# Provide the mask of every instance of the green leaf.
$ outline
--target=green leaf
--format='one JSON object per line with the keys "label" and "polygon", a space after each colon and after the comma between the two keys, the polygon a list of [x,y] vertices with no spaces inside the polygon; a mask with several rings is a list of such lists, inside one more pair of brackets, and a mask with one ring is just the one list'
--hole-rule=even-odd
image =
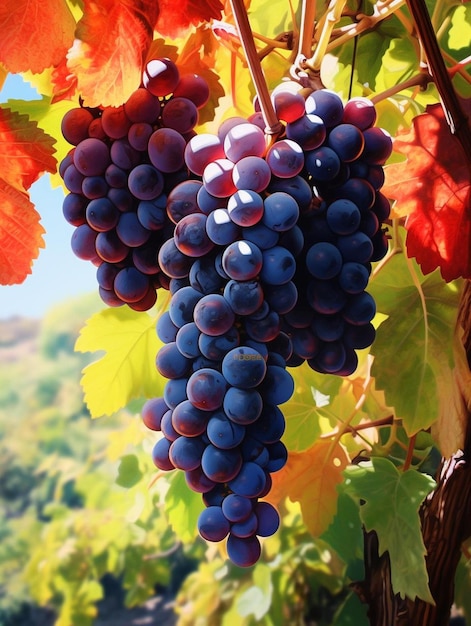
{"label": "green leaf", "polygon": [[120,462],[118,470],[118,476],[115,482],[121,487],[129,488],[137,484],[141,479],[143,475],[139,467],[139,462],[137,456],[131,454],[123,457]]}
{"label": "green leaf", "polygon": [[391,565],[391,579],[394,592],[414,600],[416,596],[427,602],[434,602],[428,586],[428,577],[425,562],[425,548],[422,537],[418,513],[420,505],[430,491],[434,488],[435,482],[431,477],[413,470],[401,472],[387,458],[373,457],[372,462],[353,465],[345,470],[345,491],[350,495],[365,502],[360,508],[360,516],[367,531],[376,531],[379,543],[379,554],[389,551]]}
{"label": "green leaf", "polygon": [[[164,381],[157,371],[155,365],[155,357],[161,345],[155,330],[155,318],[146,313],[136,312],[125,306],[123,307],[106,309],[92,316],[81,331],[75,346],[76,350],[82,352],[104,351],[105,355],[98,360],[84,368],[81,383],[84,391],[86,403],[93,418],[111,414],[123,407],[132,399],[141,396],[149,398],[163,394]],[[167,299],[162,298],[164,307]]]}
{"label": "green leaf", "polygon": [[172,473],[169,480],[170,486],[165,499],[165,510],[173,529],[175,533],[183,543],[190,543],[198,536],[197,525],[199,515],[205,507],[200,494],[191,491],[186,482],[184,472],[178,471]]}
{"label": "green leaf", "polygon": [[394,407],[397,417],[401,418],[409,436],[430,427],[438,418],[441,387],[448,378],[444,375],[453,365],[452,343],[459,293],[456,283],[446,284],[437,271],[424,278],[415,262],[408,260],[401,254],[396,254],[386,265],[370,285],[369,290],[375,299],[378,311],[389,316],[379,327],[376,338],[371,350],[375,357],[372,374],[376,379],[376,388],[384,390],[387,404]]}
{"label": "green leaf", "polygon": [[355,593],[351,593],[346,600],[341,606],[334,617],[333,626],[368,626],[370,622],[367,616],[368,606],[363,604]]}
{"label": "green leaf", "polygon": [[363,534],[359,511],[359,505],[349,496],[341,492],[338,499],[337,506],[337,511],[333,520],[329,527],[320,537],[329,544],[347,566],[346,575],[353,581],[363,579],[364,575],[363,552]]}
{"label": "green leaf", "polygon": [[242,617],[247,617],[253,614],[258,621],[267,613],[270,608],[273,590],[271,578],[271,571],[269,567],[262,563],[258,563],[253,570],[253,581],[254,585],[242,593],[238,599],[236,604],[238,612]]}
{"label": "green leaf", "polygon": [[341,377],[321,374],[312,369],[305,363],[297,368],[290,368],[289,372],[293,376],[295,384],[294,392],[291,398],[282,408],[286,422],[286,429],[283,437],[283,441],[289,450],[298,452],[308,449],[318,438],[322,431],[320,419],[330,413],[330,406],[336,397],[342,383]]}

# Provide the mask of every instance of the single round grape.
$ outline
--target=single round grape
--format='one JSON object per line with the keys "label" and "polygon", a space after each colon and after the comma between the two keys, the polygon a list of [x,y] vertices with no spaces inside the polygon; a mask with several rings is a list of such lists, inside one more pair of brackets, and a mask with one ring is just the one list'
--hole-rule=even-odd
{"label": "single round grape", "polygon": [[208,421],[206,433],[209,440],[214,446],[220,449],[231,449],[240,445],[245,435],[245,427],[232,421],[221,411],[216,411]]}
{"label": "single round grape", "polygon": [[221,407],[227,387],[227,382],[221,373],[211,368],[202,368],[192,373],[188,381],[187,388],[188,400],[197,408],[207,411],[213,411]]}
{"label": "single round grape", "polygon": [[261,196],[256,192],[249,189],[242,189],[234,193],[229,199],[227,205],[227,210],[231,220],[236,224],[243,227],[248,227],[253,225],[260,221],[264,213],[264,202]]}
{"label": "single round grape", "polygon": [[231,524],[231,536],[241,538],[250,538],[255,535],[258,525],[258,521],[256,515],[252,512],[247,519],[237,522]]}
{"label": "single round grape", "polygon": [[88,138],[88,129],[90,124],[94,118],[92,113],[87,108],[77,107],[66,112],[61,121],[61,132],[67,142],[76,146],[82,141]]}
{"label": "single round grape", "polygon": [[278,232],[284,232],[290,230],[296,223],[299,217],[299,207],[295,199],[286,192],[279,191],[273,193],[264,199],[264,208],[262,222],[269,228]]}
{"label": "single round grape", "polygon": [[[264,315],[259,317],[257,312],[245,318],[244,322],[245,331],[250,338],[255,341],[265,343],[276,338],[281,329],[281,323],[280,316],[275,311],[269,310],[266,314],[263,305],[260,310]],[[268,305],[265,301],[266,305],[268,309]]]}
{"label": "single round grape", "polygon": [[275,246],[262,252],[262,257],[263,261],[260,273],[260,280],[271,285],[279,285],[284,284],[292,280],[296,270],[296,262],[292,254],[286,249],[280,246]]}
{"label": "single round grape", "polygon": [[279,233],[266,226],[261,221],[256,224],[242,229],[242,238],[247,241],[254,243],[261,251],[271,248],[277,244],[279,240]]}
{"label": "single round grape", "polygon": [[361,293],[366,287],[368,283],[370,273],[363,263],[351,262],[346,262],[342,267],[339,277],[339,284],[347,293],[352,294]]}
{"label": "single round grape", "polygon": [[228,535],[230,528],[229,522],[223,513],[221,507],[217,506],[209,506],[200,513],[198,520],[198,530],[201,536],[208,541],[215,542],[221,541]]}
{"label": "single round grape", "polygon": [[255,388],[261,383],[265,376],[267,368],[262,355],[256,350],[247,346],[240,346],[233,349],[227,353],[222,362],[222,373],[229,385],[244,389]]}
{"label": "single round grape", "polygon": [[362,158],[369,164],[374,164],[383,165],[392,153],[392,139],[390,134],[386,130],[376,127],[372,127],[363,132],[365,143]]}
{"label": "single round grape", "polygon": [[161,427],[161,421],[163,416],[169,409],[162,397],[156,397],[146,401],[142,408],[141,415],[142,420],[146,427],[155,431],[160,431]]}
{"label": "single round grape", "polygon": [[101,120],[103,129],[107,136],[113,139],[120,139],[127,136],[131,123],[130,119],[127,116],[123,105],[115,107],[105,107],[102,112]]}
{"label": "single round grape", "polygon": [[183,217],[176,225],[174,233],[174,238],[175,244],[181,252],[190,257],[200,257],[206,255],[215,245],[206,232],[206,223],[207,217],[201,213],[195,213]]}
{"label": "single round grape", "polygon": [[363,325],[372,321],[376,313],[376,305],[373,297],[367,292],[363,292],[350,296],[342,313],[345,320],[349,323],[355,325]]}
{"label": "single round grape", "polygon": [[198,341],[200,336],[200,331],[192,321],[183,325],[178,331],[175,339],[178,348],[181,353],[188,358],[195,358],[200,356],[201,352],[198,345]]}
{"label": "single round grape", "polygon": [[151,163],[155,167],[161,172],[166,173],[172,173],[176,172],[182,168],[184,164],[184,154],[186,143],[182,135],[177,131],[171,128],[158,128],[151,136],[148,143],[148,152]]}
{"label": "single round grape", "polygon": [[352,234],[339,237],[337,242],[338,248],[343,258],[344,262],[353,261],[351,262],[366,263],[370,261],[373,250],[373,245],[371,239],[365,234],[360,231]]}
{"label": "single round grape", "polygon": [[256,245],[248,241],[241,240],[231,243],[225,250],[222,257],[222,261],[223,269],[229,277],[235,280],[249,280],[254,278],[259,274],[262,269],[263,263],[263,258],[262,253]]}
{"label": "single round grape", "polygon": [[164,343],[168,343],[176,341],[176,336],[178,331],[178,327],[172,321],[169,312],[165,310],[159,317],[157,321],[156,328],[157,335],[160,340]]}
{"label": "single round grape", "polygon": [[307,114],[286,125],[286,134],[287,138],[294,141],[302,147],[304,151],[312,150],[321,146],[326,138],[326,128],[324,122],[318,115]]}
{"label": "single round grape", "polygon": [[340,199],[331,203],[327,209],[326,216],[326,220],[328,225],[333,232],[339,235],[348,235],[354,233],[359,227],[361,219],[361,214],[357,205],[350,200],[344,199]]}
{"label": "single round grape", "polygon": [[146,122],[137,122],[139,123],[134,123],[130,126],[127,137],[128,141],[132,148],[141,152],[147,152],[148,142],[154,130],[152,125]]}
{"label": "single round grape", "polygon": [[158,257],[159,265],[164,273],[171,278],[183,278],[187,277],[190,269],[192,260],[188,257],[180,252],[176,246],[173,237],[163,243],[159,250]]}
{"label": "single round grape", "polygon": [[193,321],[193,315],[195,307],[202,296],[201,293],[190,286],[184,286],[176,291],[172,296],[169,306],[168,311],[170,318],[175,326],[179,328]]}
{"label": "single round grape", "polygon": [[140,222],[135,212],[127,212],[120,215],[116,228],[116,232],[121,241],[129,247],[134,248],[145,244],[149,239],[151,233]]}
{"label": "single round grape", "polygon": [[307,288],[306,295],[308,301],[310,305],[317,313],[330,314],[338,313],[344,306],[347,300],[347,296],[343,289],[340,287],[335,279],[330,280],[314,281],[309,283]]}
{"label": "single round grape", "polygon": [[265,298],[272,310],[281,315],[285,315],[295,307],[298,300],[298,290],[295,283],[292,280],[282,285],[271,285],[265,284],[263,289],[265,296]]}
{"label": "single round grape", "polygon": [[190,171],[199,176],[202,176],[206,166],[211,162],[225,157],[223,146],[221,141],[218,136],[208,133],[201,133],[190,139],[186,146],[184,154],[185,162]]}
{"label": "single round grape", "polygon": [[163,438],[158,440],[154,447],[152,451],[152,459],[155,466],[159,469],[165,471],[169,471],[175,469],[172,463],[169,458],[169,451],[171,442],[165,438]]}
{"label": "single round grape", "polygon": [[154,124],[160,115],[161,107],[159,98],[153,94],[147,89],[143,87],[138,87],[129,97],[124,105],[124,109],[127,116],[132,123],[139,123]]}
{"label": "single round grape", "polygon": [[167,213],[170,220],[176,224],[184,217],[196,213],[201,213],[198,206],[198,193],[202,187],[202,182],[193,180],[186,180],[181,182],[172,189],[168,196],[166,205],[167,209]]}
{"label": "single round grape", "polygon": [[164,127],[172,128],[182,134],[182,135],[192,130],[195,126],[198,120],[198,110],[194,103],[189,99],[182,97],[173,97],[164,106],[162,114],[162,123]]}
{"label": "single round grape", "polygon": [[89,199],[94,199],[106,196],[109,188],[104,177],[102,176],[86,176],[82,182],[82,192],[85,197]]}
{"label": "single round grape", "polygon": [[351,124],[347,124],[343,123],[331,129],[327,139],[328,146],[334,150],[342,161],[346,162],[350,162],[360,157],[364,146],[364,142],[363,133],[355,126]]}
{"label": "single round grape", "polygon": [[263,158],[255,156],[246,156],[235,163],[232,175],[235,186],[240,190],[244,189],[259,192],[265,190],[269,183],[271,178],[271,170],[269,165]]}
{"label": "single round grape", "polygon": [[253,510],[253,504],[250,498],[249,498],[235,494],[229,494],[222,500],[222,510],[227,520],[231,522],[240,522],[248,518]]}
{"label": "single round grape", "polygon": [[104,174],[106,169],[111,161],[110,152],[108,146],[101,140],[94,138],[87,138],[79,143],[76,148],[74,154],[74,163],[79,172],[86,176],[100,176]]}
{"label": "single round grape", "polygon": [[182,97],[187,98],[193,102],[198,109],[203,107],[208,101],[210,97],[210,90],[207,81],[201,76],[197,74],[185,74],[180,76],[179,81],[173,92],[173,97]]}
{"label": "single round grape", "polygon": [[196,303],[193,316],[196,324],[201,332],[212,336],[221,335],[227,332],[232,326],[235,320],[235,316],[230,306],[223,296],[219,294],[209,294],[204,296]]}
{"label": "single round grape", "polygon": [[260,542],[256,536],[254,536],[247,538],[240,538],[230,534],[227,541],[227,552],[230,559],[234,564],[240,567],[251,567],[259,560],[261,553],[261,549]]}
{"label": "single round grape", "polygon": [[363,97],[353,97],[345,104],[342,121],[345,123],[353,124],[361,130],[365,130],[374,125],[377,116],[375,107],[373,102],[367,98]]}
{"label": "single round grape", "polygon": [[111,145],[110,152],[111,159],[113,163],[120,168],[127,171],[139,164],[141,160],[141,154],[139,151],[132,147],[127,138],[127,137],[113,141]]}
{"label": "single round grape", "polygon": [[314,150],[307,152],[305,158],[307,171],[313,178],[316,181],[324,182],[334,180],[339,173],[341,165],[340,160],[336,152],[327,146],[323,146]]}
{"label": "single round grape", "polygon": [[319,349],[319,339],[313,329],[309,328],[296,328],[291,332],[291,337],[293,348],[293,352],[304,359],[311,359],[316,355]]}
{"label": "single round grape", "polygon": [[[345,324],[343,317],[339,314],[326,315],[322,314],[316,314],[313,321],[312,326],[316,336],[323,341],[332,341],[341,339],[344,336]],[[312,358],[310,356],[305,358]]]}
{"label": "single round grape", "polygon": [[199,437],[190,437],[180,436],[174,441],[172,443],[169,449],[169,459],[176,468],[186,471],[194,470],[201,465],[201,457],[205,448],[205,445]]}
{"label": "single round grape", "polygon": [[282,367],[274,365],[268,365],[264,379],[261,385],[260,390],[265,402],[278,405],[287,402],[291,397],[294,391],[294,381],[290,373]]}
{"label": "single round grape", "polygon": [[68,223],[76,227],[86,223],[86,208],[89,201],[80,194],[74,193],[69,193],[64,198],[62,205],[62,211],[64,217]]}
{"label": "single round grape", "polygon": [[77,168],[74,164],[70,164],[66,169],[64,173],[63,179],[65,186],[69,192],[79,194],[83,194],[82,187],[85,177]]}
{"label": "single round grape", "polygon": [[125,302],[136,302],[144,297],[149,287],[149,278],[134,267],[125,267],[117,273],[114,283],[114,289],[117,295]]}
{"label": "single round grape", "polygon": [[266,142],[264,132],[257,126],[253,124],[246,122],[232,127],[227,133],[224,139],[224,149],[227,159],[235,163],[248,156],[253,156],[264,157],[266,150]]}
{"label": "single round grape", "polygon": [[233,479],[228,481],[229,487],[235,494],[251,498],[258,497],[264,490],[266,483],[266,473],[258,464],[249,461],[243,463],[240,468],[240,470]]}
{"label": "single round grape", "polygon": [[235,387],[230,387],[224,396],[223,407],[225,413],[233,422],[246,425],[256,421],[262,412],[263,405],[263,401],[259,392],[254,389],[242,389]]}
{"label": "single round grape", "polygon": [[188,374],[191,364],[191,359],[188,359],[180,353],[175,342],[171,342],[162,346],[159,350],[156,357],[156,366],[159,373],[167,379],[176,379],[183,378]]}
{"label": "single round grape", "polygon": [[226,483],[230,481],[238,475],[242,464],[242,457],[238,448],[226,450],[222,450],[209,443],[202,454],[201,466],[206,476],[215,482],[220,483]]}
{"label": "single round grape", "polygon": [[267,448],[269,455],[269,460],[265,468],[268,472],[272,473],[278,471],[283,468],[286,464],[288,457],[288,452],[286,447],[283,442],[279,441],[272,444],[267,444]]}
{"label": "single round grape", "polygon": [[310,94],[306,99],[305,104],[305,109],[307,114],[314,114],[318,116],[323,120],[326,127],[331,128],[336,126],[342,122],[344,108],[342,100],[335,92],[327,89],[319,89]]}
{"label": "single round grape", "polygon": [[300,173],[304,166],[304,152],[300,145],[294,141],[289,139],[283,139],[274,143],[269,149],[266,155],[266,161],[270,168],[274,176],[281,178],[292,178]]}
{"label": "single round grape", "polygon": [[95,245],[98,256],[104,261],[111,263],[118,263],[125,260],[129,253],[129,247],[120,240],[115,230],[113,229],[105,232],[99,232],[96,238]]}
{"label": "single round grape", "polygon": [[97,253],[95,245],[98,233],[87,224],[80,224],[74,231],[71,238],[71,248],[73,253],[82,260],[93,261],[97,259]]}
{"label": "single round grape", "polygon": [[278,530],[280,523],[280,518],[279,514],[273,505],[268,502],[257,502],[255,506],[255,514],[258,521],[257,534],[258,536],[267,537],[272,536]]}
{"label": "single round grape", "polygon": [[203,495],[210,492],[217,485],[206,476],[200,467],[193,470],[185,472],[185,479],[187,483],[191,490],[197,493],[202,493]]}
{"label": "single round grape", "polygon": [[224,198],[229,196],[237,190],[233,180],[233,174],[234,164],[230,159],[220,158],[209,163],[204,169],[202,177],[204,186],[208,193],[219,198]]}
{"label": "single round grape", "polygon": [[227,209],[223,208],[219,208],[212,211],[208,216],[206,222],[206,231],[210,240],[215,244],[224,246],[234,242],[240,238],[240,228],[231,218]]}
{"label": "single round grape", "polygon": [[285,85],[281,84],[278,89],[273,90],[271,97],[272,102],[278,119],[288,123],[295,121],[304,115],[305,111],[305,101],[302,94],[283,89]]}
{"label": "single round grape", "polygon": [[167,58],[151,59],[145,66],[142,78],[144,87],[152,94],[159,97],[170,95],[178,85],[180,78],[179,70],[174,62]]}

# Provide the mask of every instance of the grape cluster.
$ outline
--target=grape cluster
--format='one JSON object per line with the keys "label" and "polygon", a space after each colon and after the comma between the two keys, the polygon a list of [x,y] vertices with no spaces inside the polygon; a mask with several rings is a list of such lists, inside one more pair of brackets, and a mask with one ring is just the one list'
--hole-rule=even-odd
{"label": "grape cluster", "polygon": [[136,310],[147,310],[155,304],[159,287],[168,288],[168,278],[162,274],[157,257],[158,250],[174,231],[166,210],[168,193],[180,182],[190,177],[184,162],[184,150],[198,120],[198,110],[209,100],[209,87],[202,77],[192,74],[180,74],[177,66],[170,59],[154,59],[147,64],[141,85],[122,106],[98,108],[77,107],[67,112],[62,121],[62,134],[73,147],[61,163],[59,170],[68,191],[63,203],[63,213],[66,220],[75,227],[71,242],[72,250],[79,258],[90,261],[97,266],[97,279],[101,298],[109,306],[127,305]]}
{"label": "grape cluster", "polygon": [[65,218],[77,227],[72,245],[77,254],[98,264],[98,280],[103,300],[113,306],[124,303],[141,311],[151,307],[158,287],[171,290],[170,305],[157,322],[157,333],[163,344],[156,357],[156,368],[166,380],[163,397],[148,400],[141,414],[147,427],[162,434],[153,448],[153,461],[160,470],[182,469],[189,487],[202,495],[205,506],[197,524],[202,537],[209,541],[227,540],[228,557],[239,566],[253,566],[262,552],[259,538],[272,535],[280,524],[277,510],[263,498],[270,492],[273,474],[285,465],[288,453],[281,439],[286,425],[280,406],[291,398],[295,384],[287,368],[306,362],[316,371],[348,376],[357,368],[357,352],[374,341],[375,302],[366,289],[373,264],[387,253],[387,238],[382,226],[389,216],[390,204],[380,190],[384,180],[382,167],[392,151],[391,137],[376,125],[376,109],[367,98],[351,98],[345,105],[336,93],[323,89],[302,97],[297,84],[283,83],[272,92],[272,103],[284,130],[275,138],[267,138],[263,117],[256,104],[253,116],[227,118],[215,133],[195,134],[198,110],[209,99],[207,85],[197,76],[180,76],[175,65],[166,58],[148,63],[141,86],[121,108],[100,110],[76,109],[64,118],[63,134],[75,147],[60,166],[70,193],[64,201]]}
{"label": "grape cluster", "polygon": [[[304,236],[303,251],[296,257],[297,269],[294,281],[300,293],[296,305],[284,316],[282,328],[292,338],[293,356],[288,365],[295,366],[305,361],[316,371],[344,375],[353,374],[358,364],[356,350],[368,347],[374,340],[375,330],[371,322],[376,312],[374,298],[366,291],[371,271],[371,263],[380,260],[387,251],[387,238],[382,225],[390,214],[390,201],[379,191],[384,181],[383,165],[392,152],[392,140],[388,133],[375,126],[376,110],[370,100],[360,97],[351,98],[345,105],[337,94],[329,90],[318,90],[306,97],[302,111],[300,94],[283,94],[283,100],[292,103],[291,112],[298,101],[298,112],[286,123],[286,136],[302,148],[304,161],[297,186],[303,189],[303,207],[298,224]],[[276,182],[277,189],[290,181]]]}

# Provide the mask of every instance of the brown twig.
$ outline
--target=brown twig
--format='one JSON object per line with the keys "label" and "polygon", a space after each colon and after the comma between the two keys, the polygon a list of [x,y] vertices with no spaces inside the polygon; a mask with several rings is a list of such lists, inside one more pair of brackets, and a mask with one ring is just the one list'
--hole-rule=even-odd
{"label": "brown twig", "polygon": [[260,63],[252,32],[243,0],[230,0],[231,7],[236,25],[252,79],[259,101],[261,110],[266,127],[265,132],[269,135],[278,135],[283,127],[277,118],[270,96]]}

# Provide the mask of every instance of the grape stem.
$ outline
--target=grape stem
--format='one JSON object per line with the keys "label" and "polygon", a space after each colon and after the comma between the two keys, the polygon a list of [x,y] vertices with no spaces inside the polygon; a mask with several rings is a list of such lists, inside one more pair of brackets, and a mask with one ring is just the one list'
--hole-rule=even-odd
{"label": "grape stem", "polygon": [[261,110],[266,127],[264,132],[268,135],[277,135],[282,131],[282,126],[276,115],[270,96],[261,66],[247,14],[243,0],[230,0],[231,7],[241,43],[243,48],[251,76],[259,101]]}
{"label": "grape stem", "polygon": [[424,50],[430,72],[439,93],[446,118],[452,134],[459,140],[466,154],[470,159],[471,151],[471,130],[468,120],[461,107],[443,58],[431,20],[424,0],[405,0],[415,23],[419,38]]}
{"label": "grape stem", "polygon": [[314,72],[319,72],[331,38],[334,27],[341,18],[343,10],[347,0],[331,0],[325,16],[325,20],[320,35],[319,40],[313,55],[310,59],[306,59],[303,64],[305,69],[311,70]]}

